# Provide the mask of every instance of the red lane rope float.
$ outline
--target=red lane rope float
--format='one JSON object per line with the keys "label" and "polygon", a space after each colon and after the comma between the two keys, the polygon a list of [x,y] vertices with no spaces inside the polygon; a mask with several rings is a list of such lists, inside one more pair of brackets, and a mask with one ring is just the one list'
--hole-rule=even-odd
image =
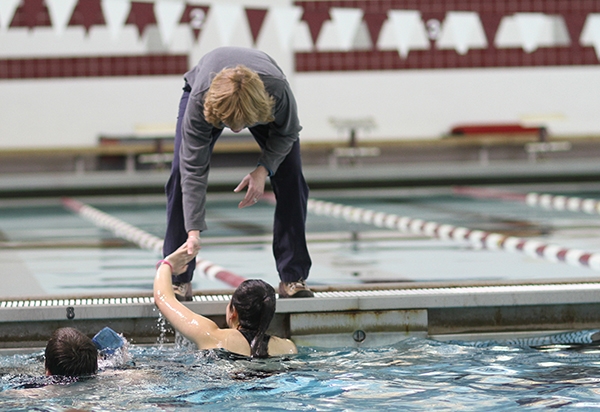
{"label": "red lane rope float", "polygon": [[455,194],[477,198],[486,199],[496,199],[512,201],[520,201],[531,207],[540,207],[549,210],[577,212],[583,212],[589,214],[600,214],[600,200],[596,199],[564,196],[532,192],[525,194],[504,191],[486,188],[462,187],[454,187],[453,191]]}
{"label": "red lane rope float", "polygon": [[[162,256],[162,252],[163,240],[158,237],[133,226],[117,218],[72,198],[63,198],[62,203],[65,207],[71,210],[95,224],[97,226],[108,230],[120,237],[144,249],[153,251]],[[207,260],[197,257],[196,261],[198,270],[207,277],[213,279],[217,279],[235,288],[246,279],[227,270]]]}
{"label": "red lane rope float", "polygon": [[308,210],[315,214],[345,219],[350,222],[368,224],[403,232],[424,235],[449,240],[464,241],[493,250],[505,250],[511,252],[520,252],[530,256],[544,259],[553,262],[563,262],[575,266],[587,267],[596,270],[600,270],[600,253],[590,253],[582,250],[566,248],[558,245],[548,244],[537,240],[520,238],[496,233],[477,230],[402,216],[324,201],[308,199]]}

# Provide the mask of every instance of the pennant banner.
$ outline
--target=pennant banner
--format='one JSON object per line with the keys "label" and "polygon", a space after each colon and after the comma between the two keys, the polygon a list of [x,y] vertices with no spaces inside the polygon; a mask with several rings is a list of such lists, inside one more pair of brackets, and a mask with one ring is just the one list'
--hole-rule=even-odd
{"label": "pennant banner", "polygon": [[521,44],[524,51],[530,53],[536,50],[540,45],[542,36],[542,32],[546,23],[546,16],[542,13],[518,13],[513,16],[520,34]]}
{"label": "pennant banner", "polygon": [[549,15],[541,13],[517,13],[511,16],[505,16],[501,21],[495,39],[495,45],[500,48],[522,48],[526,53],[531,53],[542,47],[552,47],[569,46],[571,42],[567,27],[564,18],[558,15]]}
{"label": "pennant banner", "polygon": [[[152,27],[151,36],[154,46],[178,50],[188,46],[187,39],[176,37],[184,24],[189,26],[202,46],[193,53],[199,53],[220,46],[254,47],[287,52],[302,52],[397,51],[402,60],[406,60],[411,50],[429,50],[433,46],[441,50],[454,50],[463,56],[473,49],[486,49],[492,40],[497,48],[513,48],[528,53],[533,53],[544,47],[570,47],[571,39],[586,20],[579,35],[579,45],[595,48],[596,56],[589,49],[583,53],[580,48],[571,47],[572,53],[586,55],[572,60],[574,64],[580,64],[582,59],[600,59],[600,6],[590,3],[581,10],[559,13],[550,8],[540,8],[535,12],[530,12],[530,7],[520,6],[514,14],[492,17],[472,11],[448,11],[452,6],[445,6],[439,9],[447,14],[441,24],[435,15],[425,23],[418,4],[414,10],[387,9],[383,7],[375,12],[356,2],[335,2],[336,7],[320,7],[316,9],[300,5],[284,5],[275,1],[250,3],[236,0],[207,1],[205,6],[197,6],[197,1],[182,0],[0,0],[0,33],[11,33],[9,28],[46,28],[39,33],[45,37],[49,18],[54,33],[59,37],[70,29],[69,25],[84,26],[88,35],[91,26],[103,26],[102,33],[117,41],[124,34],[135,36],[128,25],[138,26],[138,35],[142,36],[146,27]],[[562,64],[559,57],[552,57],[554,64]],[[434,22],[438,31],[428,30]],[[198,37],[200,26],[203,33]]]}
{"label": "pennant banner", "polygon": [[185,9],[186,5],[184,0],[157,0],[154,4],[154,12],[163,44],[168,45],[170,44],[175,30],[180,22],[183,13]]}
{"label": "pennant banner", "polygon": [[325,22],[322,29],[316,44],[318,50],[322,51],[325,50],[348,51],[352,49],[361,23],[364,12],[360,9],[346,8],[331,8],[329,11],[332,20]]}
{"label": "pennant banner", "polygon": [[338,36],[340,46],[343,51],[348,51],[353,47],[364,13],[362,9],[340,8],[332,8],[330,11]]}
{"label": "pennant banner", "polygon": [[303,12],[303,8],[296,6],[292,6],[288,7],[284,6],[275,6],[270,8],[266,18],[273,22],[277,33],[277,37],[282,50],[286,51],[290,50],[294,36],[296,26],[297,27]]}
{"label": "pennant banner", "polygon": [[422,20],[420,11],[416,10],[390,10],[388,13],[388,19],[384,24],[377,44],[380,49],[388,49],[393,48],[397,49],[400,56],[405,59],[411,49],[420,50],[430,49],[430,44],[426,29]]}
{"label": "pennant banner", "polygon": [[459,54],[464,55],[472,48],[486,48],[488,44],[482,24],[478,14],[474,12],[448,12],[445,19],[438,39],[435,46],[440,49],[455,49]]}
{"label": "pennant banner", "polygon": [[600,14],[593,13],[587,16],[582,32],[580,39],[580,44],[583,46],[592,46],[595,48],[596,54],[600,61]]}
{"label": "pennant banner", "polygon": [[233,35],[241,20],[244,16],[244,10],[242,5],[234,4],[224,4],[216,3],[211,6],[209,18],[215,18],[217,27],[220,37],[222,46],[229,46],[234,44],[233,39]]}
{"label": "pennant banner", "polygon": [[117,40],[123,28],[131,10],[131,4],[130,0],[102,0],[101,5],[105,20],[113,39]]}
{"label": "pennant banner", "polygon": [[47,5],[53,29],[58,36],[61,36],[64,32],[70,20],[78,0],[45,0]]}

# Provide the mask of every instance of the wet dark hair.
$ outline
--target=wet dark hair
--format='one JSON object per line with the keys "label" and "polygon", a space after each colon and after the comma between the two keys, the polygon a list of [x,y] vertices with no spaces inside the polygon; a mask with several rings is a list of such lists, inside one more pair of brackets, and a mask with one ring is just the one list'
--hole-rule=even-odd
{"label": "wet dark hair", "polygon": [[70,327],[66,327],[55,330],[48,342],[45,351],[45,368],[51,375],[68,376],[75,377],[89,375],[96,373],[98,366],[98,352],[96,346],[90,338],[78,330]]}
{"label": "wet dark hair", "polygon": [[245,331],[255,335],[250,343],[251,349],[251,356],[261,358],[268,357],[268,339],[265,339],[265,335],[268,328],[275,313],[276,300],[275,299],[275,291],[273,287],[264,281],[257,279],[251,279],[245,281],[240,284],[233,294],[231,301],[232,306],[237,310],[239,322],[239,330],[246,336]]}

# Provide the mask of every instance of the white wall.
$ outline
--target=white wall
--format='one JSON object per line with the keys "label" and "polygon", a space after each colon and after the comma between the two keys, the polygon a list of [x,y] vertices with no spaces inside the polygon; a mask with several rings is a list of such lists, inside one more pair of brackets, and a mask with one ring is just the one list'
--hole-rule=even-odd
{"label": "white wall", "polygon": [[139,125],[157,124],[174,124],[177,116],[177,108],[184,80],[179,76],[149,77],[96,78],[5,81],[0,82],[0,148],[96,146],[99,134],[132,134]]}
{"label": "white wall", "polygon": [[[359,132],[358,139],[414,139],[439,137],[458,123],[527,122],[547,125],[552,135],[583,135],[600,133],[600,99],[597,92],[600,87],[600,69],[595,67],[564,67],[560,68],[531,68],[358,72],[296,73],[290,78],[298,102],[303,130],[301,137],[306,141],[346,141],[349,133],[336,131],[329,118],[374,118],[377,128],[367,133]],[[0,148],[84,146],[94,146],[100,134],[131,134],[140,126],[171,126],[175,123],[182,82],[181,76],[153,76],[145,77],[57,79],[1,81],[0,87]]]}
{"label": "white wall", "polygon": [[599,134],[600,130],[600,99],[597,92],[600,87],[600,67],[563,67],[549,68],[472,69],[328,73],[297,73],[294,79],[295,92],[299,103],[301,119],[304,126],[303,140],[323,139],[346,140],[349,133],[339,133],[329,122],[329,117],[350,118],[373,117],[377,125],[376,130],[358,135],[360,139],[433,138],[448,133],[451,127],[460,123],[522,122],[548,126],[550,133],[565,135]]}

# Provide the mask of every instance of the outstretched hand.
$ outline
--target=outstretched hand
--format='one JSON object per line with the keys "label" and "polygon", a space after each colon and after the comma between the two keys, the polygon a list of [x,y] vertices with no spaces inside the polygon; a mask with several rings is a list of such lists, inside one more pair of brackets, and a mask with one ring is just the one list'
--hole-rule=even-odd
{"label": "outstretched hand", "polygon": [[244,177],[239,185],[234,190],[234,192],[239,192],[245,188],[247,188],[246,194],[243,200],[239,203],[238,208],[244,208],[256,204],[262,196],[264,192],[265,182],[268,175],[269,174],[266,168],[262,166],[258,166],[254,171]]}
{"label": "outstretched hand", "polygon": [[165,258],[171,265],[173,274],[176,275],[180,274],[186,271],[189,262],[197,256],[195,255],[189,255],[188,250],[187,243],[185,243],[175,251],[169,255]]}
{"label": "outstretched hand", "polygon": [[192,230],[188,232],[188,238],[186,242],[187,251],[189,255],[191,255],[196,256],[201,248],[200,239],[200,232],[197,230]]}

